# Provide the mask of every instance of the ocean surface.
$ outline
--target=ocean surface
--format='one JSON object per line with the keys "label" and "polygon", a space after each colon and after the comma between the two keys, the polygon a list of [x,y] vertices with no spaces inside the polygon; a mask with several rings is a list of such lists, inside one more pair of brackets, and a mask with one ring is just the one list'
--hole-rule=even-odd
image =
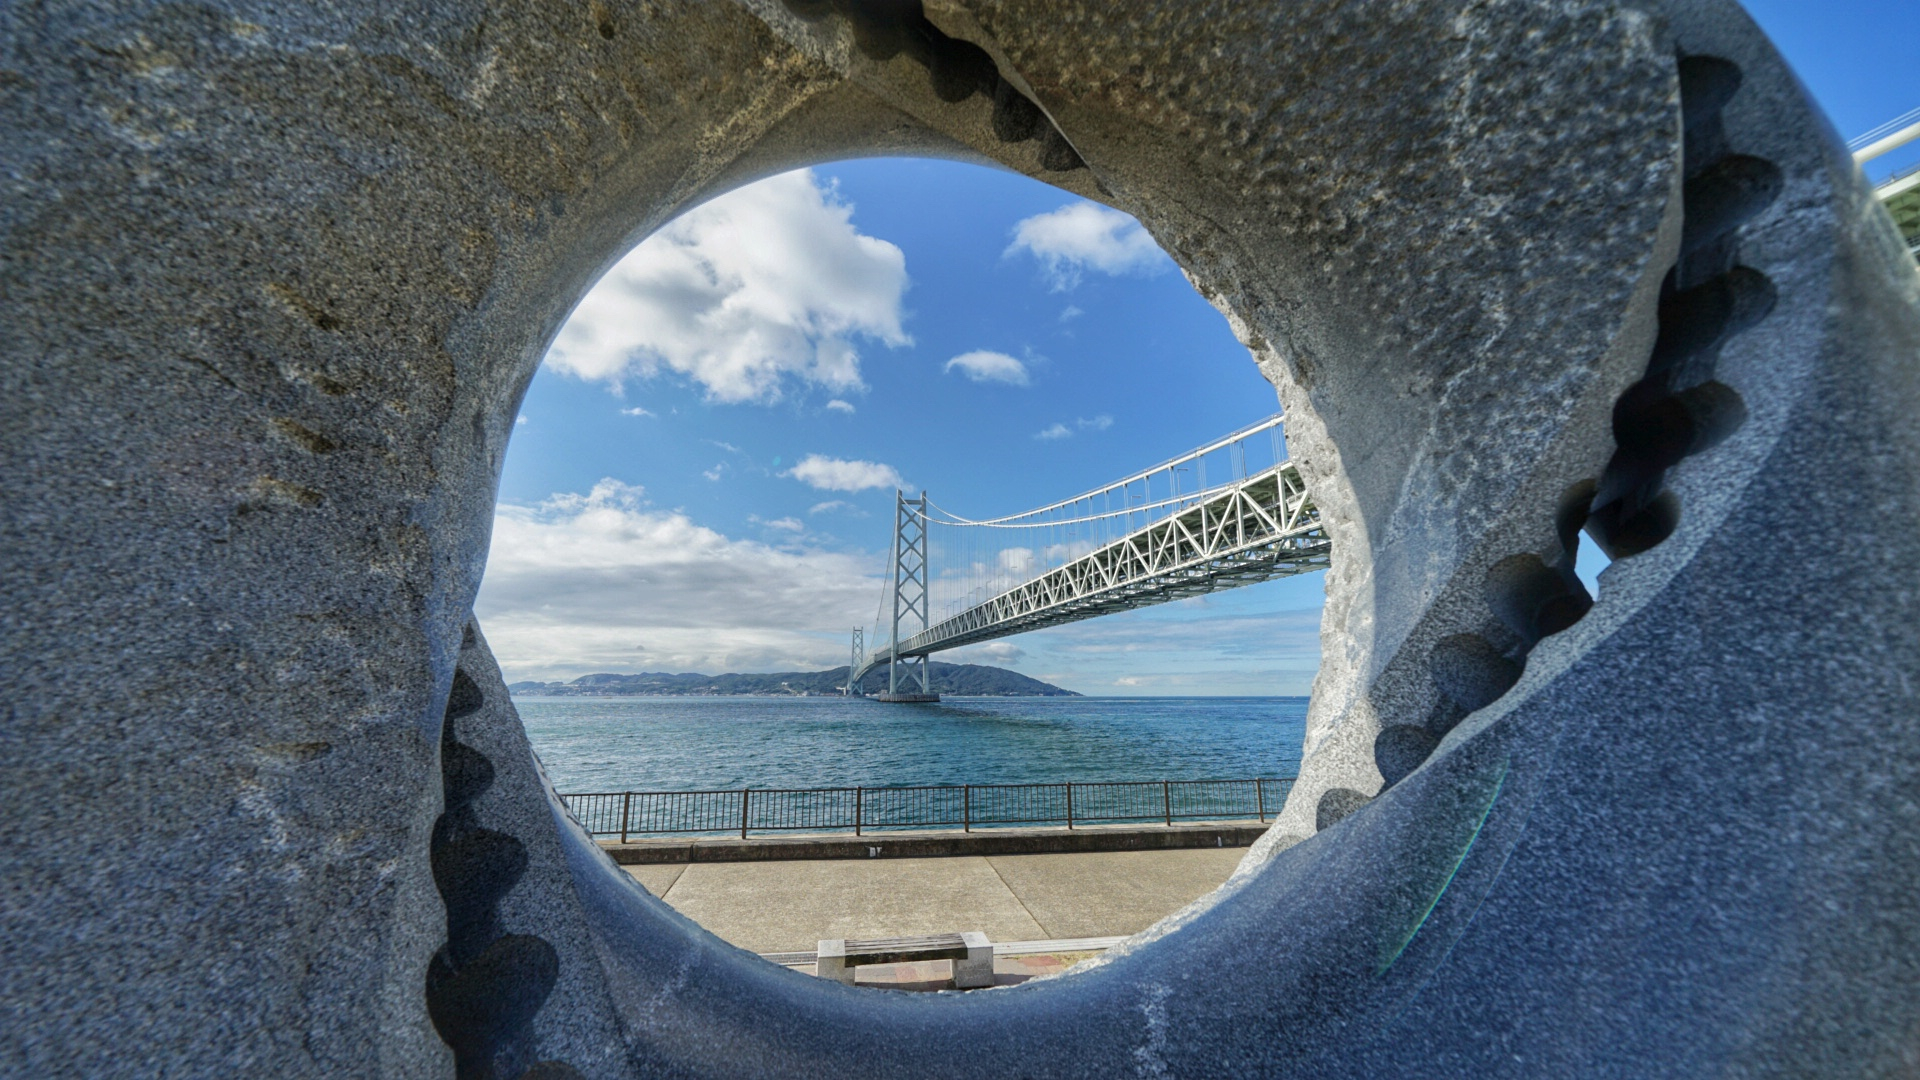
{"label": "ocean surface", "polygon": [[1307,698],[949,698],[936,705],[890,705],[862,699],[747,697],[526,697],[513,699],[533,745],[560,793],[759,788],[1276,778],[1296,775],[1302,743]]}

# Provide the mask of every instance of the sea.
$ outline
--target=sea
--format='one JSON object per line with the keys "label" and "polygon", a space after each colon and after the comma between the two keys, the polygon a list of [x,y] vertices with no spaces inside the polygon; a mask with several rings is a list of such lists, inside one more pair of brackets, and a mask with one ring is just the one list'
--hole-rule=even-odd
{"label": "sea", "polygon": [[1132,781],[1279,778],[1297,775],[1308,698],[1301,697],[1191,697],[1187,698],[1019,697],[944,698],[939,704],[907,705],[831,697],[523,697],[513,699],[534,747],[559,793],[589,792]]}

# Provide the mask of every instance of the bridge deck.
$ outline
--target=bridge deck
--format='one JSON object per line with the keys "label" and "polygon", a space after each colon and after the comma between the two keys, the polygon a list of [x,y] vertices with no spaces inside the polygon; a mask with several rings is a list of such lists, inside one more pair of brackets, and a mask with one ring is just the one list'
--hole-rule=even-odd
{"label": "bridge deck", "polygon": [[895,646],[884,646],[869,654],[850,682],[898,657],[911,658],[1124,610],[1151,605],[1326,568],[1330,546],[1294,465],[1285,462],[1211,493],[1191,507],[1153,523],[932,626]]}

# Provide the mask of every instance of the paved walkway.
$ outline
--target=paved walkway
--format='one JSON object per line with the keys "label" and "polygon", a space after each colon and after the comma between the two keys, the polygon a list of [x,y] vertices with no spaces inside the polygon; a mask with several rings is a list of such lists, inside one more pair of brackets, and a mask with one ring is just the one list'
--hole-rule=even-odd
{"label": "paved walkway", "polygon": [[1246,848],[1054,854],[634,865],[624,868],[655,895],[732,944],[760,953],[811,951],[820,939],[896,937],[978,929],[997,942],[1117,936],[1138,932],[1223,883],[1246,853]]}

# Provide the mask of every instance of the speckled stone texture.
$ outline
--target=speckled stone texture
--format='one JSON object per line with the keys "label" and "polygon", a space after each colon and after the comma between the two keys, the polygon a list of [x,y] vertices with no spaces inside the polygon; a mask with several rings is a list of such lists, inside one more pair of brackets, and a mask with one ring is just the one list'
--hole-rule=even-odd
{"label": "speckled stone texture", "polygon": [[[0,853],[0,1073],[41,1076],[1052,1076],[1908,1076],[1920,1071],[1920,729],[1920,484],[1920,279],[1856,170],[1777,56],[1732,3],[1481,0],[1100,3],[1062,0],[260,3],[0,6],[0,628],[6,705],[0,771],[11,840]],[[514,408],[549,338],[587,285],[638,238],[697,200],[777,169],[875,151],[996,162],[1137,214],[1234,325],[1289,409],[1289,438],[1337,544],[1305,768],[1281,820],[1222,891],[1067,977],[969,996],[893,995],[826,985],[735,951],[647,896],[555,808],[470,614]],[[1592,598],[1570,571],[1581,528],[1617,557]]]}

